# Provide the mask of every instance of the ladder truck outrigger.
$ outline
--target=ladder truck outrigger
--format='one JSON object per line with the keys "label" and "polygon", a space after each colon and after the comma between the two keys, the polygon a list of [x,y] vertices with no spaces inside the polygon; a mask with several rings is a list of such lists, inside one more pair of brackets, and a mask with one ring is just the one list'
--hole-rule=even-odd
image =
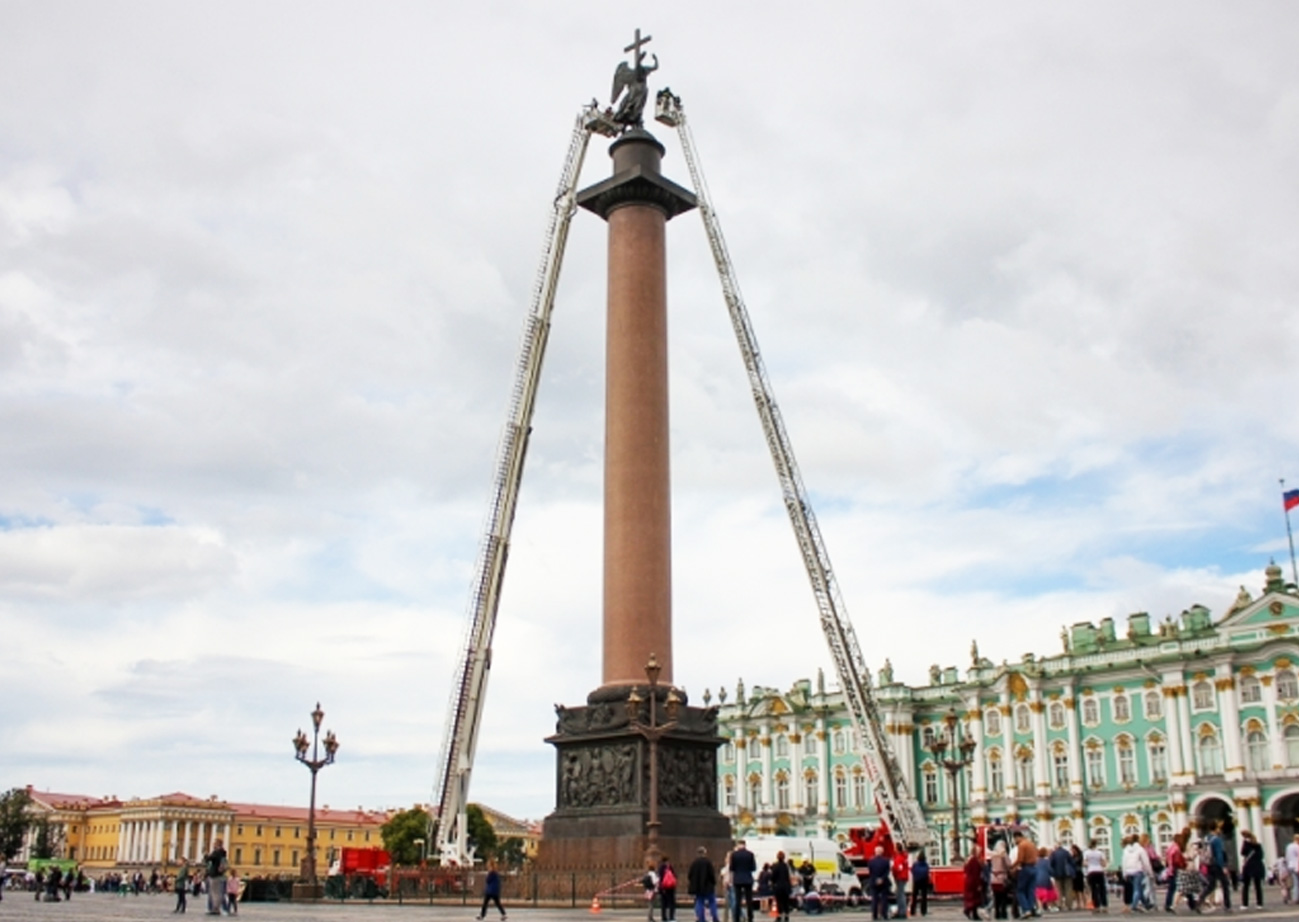
{"label": "ladder truck outrigger", "polygon": [[[569,227],[576,208],[576,187],[592,133],[615,137],[622,129],[594,101],[578,112],[543,244],[543,252],[518,357],[508,419],[499,447],[486,529],[471,590],[470,620],[453,686],[439,765],[437,806],[429,833],[443,865],[469,863],[467,818],[468,792],[491,660],[491,648],[540,375]],[[711,200],[680,99],[665,88],[656,99],[656,120],[677,129],[732,323],[791,522],[816,599],[821,622],[846,701],[864,748],[864,759],[882,820],[880,834],[890,847],[922,848],[935,840],[893,754],[871,688],[871,680],[839,590],[757,344]]]}
{"label": "ladder truck outrigger", "polygon": [[864,750],[864,762],[874,790],[882,824],[879,839],[891,836],[891,844],[907,849],[931,847],[935,840],[916,799],[912,796],[885,732],[867,669],[794,456],[793,450],[771,387],[699,161],[681,99],[665,88],[656,97],[656,120],[677,130],[733,327],[749,379],[751,390],[781,487],[783,498],[815,597],[822,626],[846,701]]}

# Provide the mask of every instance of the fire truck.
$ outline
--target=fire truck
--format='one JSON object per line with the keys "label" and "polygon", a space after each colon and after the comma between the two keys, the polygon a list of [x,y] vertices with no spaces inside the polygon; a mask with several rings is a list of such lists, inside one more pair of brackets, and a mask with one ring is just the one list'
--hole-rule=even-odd
{"label": "fire truck", "polygon": [[[848,830],[849,843],[843,848],[843,853],[852,864],[865,889],[866,864],[875,853],[876,848],[882,848],[885,856],[892,860],[899,850],[899,845],[894,840],[886,823],[882,822],[877,828],[855,827]],[[996,847],[997,842],[1004,842],[1008,852],[1013,850],[1012,836],[1017,831],[1022,831],[1026,836],[1031,835],[1029,828],[1020,824],[975,824],[974,829],[974,842],[986,853]],[[930,872],[932,891],[937,896],[957,896],[964,891],[963,867],[931,863]]]}
{"label": "fire truck", "polygon": [[326,894],[332,898],[361,898],[372,899],[386,894],[388,890],[388,879],[392,863],[390,852],[376,847],[364,848],[343,847],[330,867],[330,874],[326,884]]}

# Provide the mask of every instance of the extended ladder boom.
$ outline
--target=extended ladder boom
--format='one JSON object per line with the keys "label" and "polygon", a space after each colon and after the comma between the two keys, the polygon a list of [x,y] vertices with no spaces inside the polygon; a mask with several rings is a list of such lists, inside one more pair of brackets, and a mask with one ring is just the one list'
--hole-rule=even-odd
{"label": "extended ladder boom", "polygon": [[781,486],[783,497],[816,599],[822,625],[843,691],[864,749],[864,761],[875,790],[879,807],[895,838],[906,846],[932,846],[934,839],[896,761],[871,690],[871,680],[844,603],[804,485],[757,344],[719,224],[713,208],[681,102],[666,89],[657,94],[656,119],[677,128],[733,326],[744,361],[756,405]]}
{"label": "extended ladder boom", "polygon": [[575,211],[576,187],[592,132],[607,128],[594,103],[578,112],[544,240],[543,253],[522,338],[506,427],[499,447],[486,528],[471,589],[471,618],[463,645],[460,670],[455,674],[439,767],[438,812],[431,820],[438,823],[436,837],[430,832],[429,842],[435,841],[443,863],[468,863],[467,797],[490,667],[492,642],[535,403],[559,277],[571,219]]}

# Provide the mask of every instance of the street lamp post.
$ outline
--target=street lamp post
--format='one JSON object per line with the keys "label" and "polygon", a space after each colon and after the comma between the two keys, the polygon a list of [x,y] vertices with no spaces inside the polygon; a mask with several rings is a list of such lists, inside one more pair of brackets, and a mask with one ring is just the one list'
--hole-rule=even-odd
{"label": "street lamp post", "polygon": [[937,734],[927,747],[940,765],[947,771],[949,779],[949,798],[952,805],[951,862],[958,865],[961,861],[960,834],[960,790],[958,782],[958,774],[973,761],[973,754],[977,744],[973,739],[963,735],[954,707],[944,718],[946,734]]}
{"label": "street lamp post", "polygon": [[650,773],[649,784],[649,818],[647,823],[648,843],[645,858],[657,865],[661,854],[658,844],[659,821],[658,760],[658,743],[661,737],[678,725],[677,716],[681,701],[674,688],[670,688],[665,700],[667,721],[661,724],[657,721],[657,687],[662,668],[652,652],[645,669],[649,685],[649,720],[647,724],[640,720],[640,711],[643,700],[634,687],[626,702],[629,728],[648,741]]}
{"label": "street lamp post", "polygon": [[320,729],[324,715],[319,703],[311,714],[313,726],[313,735],[310,741],[300,728],[293,741],[296,752],[296,759],[307,767],[311,774],[311,786],[307,840],[307,855],[303,870],[303,876],[308,884],[314,887],[317,883],[315,845],[315,812],[317,777],[319,770],[334,762],[339,743],[332,730],[326,732],[323,744],[325,752],[322,758],[320,754]]}

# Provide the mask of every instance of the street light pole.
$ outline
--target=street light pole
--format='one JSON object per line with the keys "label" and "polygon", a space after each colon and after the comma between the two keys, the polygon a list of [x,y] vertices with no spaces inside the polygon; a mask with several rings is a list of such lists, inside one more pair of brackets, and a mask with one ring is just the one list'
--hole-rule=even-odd
{"label": "street light pole", "polygon": [[649,684],[649,722],[644,724],[640,719],[640,708],[643,701],[634,686],[627,700],[628,727],[648,741],[649,769],[649,816],[647,824],[648,845],[645,858],[657,865],[661,854],[658,844],[659,821],[658,760],[658,743],[661,737],[678,725],[677,716],[681,700],[674,687],[669,689],[665,702],[665,708],[668,720],[660,725],[657,720],[657,686],[662,667],[657,661],[655,654],[651,653],[645,671]]}
{"label": "street light pole", "polygon": [[326,732],[324,743],[325,755],[320,757],[320,728],[323,721],[324,713],[318,702],[311,716],[313,724],[313,736],[310,741],[300,728],[293,741],[296,752],[296,759],[307,767],[311,774],[311,786],[307,841],[307,856],[303,871],[305,881],[314,887],[317,880],[315,846],[315,812],[317,776],[320,769],[334,762],[339,743],[332,730]]}
{"label": "street light pole", "polygon": [[[933,740],[927,747],[941,766],[947,771],[949,779],[949,796],[952,806],[951,859],[952,864],[959,864],[961,860],[960,837],[960,790],[958,780],[959,772],[972,763],[976,742],[962,734],[958,717],[953,707],[944,718],[946,734],[936,734]],[[951,757],[947,754],[950,747]]]}

